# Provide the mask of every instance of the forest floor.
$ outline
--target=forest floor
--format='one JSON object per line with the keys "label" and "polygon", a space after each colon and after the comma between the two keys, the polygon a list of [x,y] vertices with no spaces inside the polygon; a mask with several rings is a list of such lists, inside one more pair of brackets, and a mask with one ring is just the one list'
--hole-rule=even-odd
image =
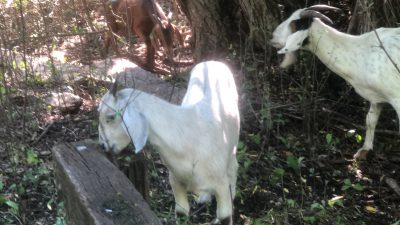
{"label": "forest floor", "polygon": [[[293,224],[364,224],[377,225],[400,224],[400,143],[396,114],[389,106],[385,108],[376,132],[375,149],[366,161],[354,161],[352,156],[362,144],[367,104],[350,89],[343,90],[339,95],[325,93],[305,101],[303,91],[289,74],[299,71],[279,71],[276,65],[264,65],[262,54],[256,59],[243,57],[242,63],[235,59],[226,59],[236,68],[245,65],[235,72],[240,80],[238,84],[242,122],[241,134],[237,157],[240,165],[234,211],[234,224]],[[63,204],[58,197],[53,171],[51,148],[58,142],[73,142],[85,139],[97,139],[97,106],[101,95],[105,93],[108,84],[86,76],[87,82],[65,85],[39,79],[25,80],[23,85],[29,89],[29,93],[18,92],[7,99],[7,108],[0,110],[0,120],[5,126],[0,126],[0,225],[65,225]],[[164,224],[175,224],[173,195],[168,182],[168,172],[159,159],[156,151],[146,153],[150,169],[150,204]],[[190,70],[193,60],[190,56],[189,44],[186,39],[186,47],[176,51],[178,63],[172,65],[164,62],[163,53],[158,53],[156,61],[158,71],[167,82],[184,77]],[[72,88],[73,92],[84,100],[78,111],[64,114],[48,106],[41,98],[51,91]],[[84,64],[90,70],[93,61],[101,60],[98,47],[79,46],[75,43],[73,48],[60,49],[68,53],[68,60]],[[205,224],[215,217],[215,202],[199,206],[192,200],[193,209],[190,218],[179,224]],[[139,57],[144,60],[144,46],[140,44],[134,46]],[[186,27],[180,27],[183,33],[187,32]],[[130,58],[122,50],[122,57]],[[185,79],[178,79],[185,86]]]}

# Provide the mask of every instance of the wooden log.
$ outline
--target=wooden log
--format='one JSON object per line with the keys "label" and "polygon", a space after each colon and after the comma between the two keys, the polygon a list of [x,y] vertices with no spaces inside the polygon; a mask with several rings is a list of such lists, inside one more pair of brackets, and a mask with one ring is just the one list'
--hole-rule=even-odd
{"label": "wooden log", "polygon": [[55,163],[55,176],[61,199],[65,202],[67,218],[70,224],[79,225],[147,225],[161,225],[161,222],[151,210],[147,203],[137,191],[127,177],[106,158],[100,151],[96,149],[96,145],[86,142],[79,143],[65,143],[54,146],[52,150]]}

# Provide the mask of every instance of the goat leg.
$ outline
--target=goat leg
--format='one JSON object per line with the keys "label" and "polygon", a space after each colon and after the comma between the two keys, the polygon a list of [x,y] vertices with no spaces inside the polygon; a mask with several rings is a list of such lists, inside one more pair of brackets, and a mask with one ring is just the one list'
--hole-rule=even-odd
{"label": "goat leg", "polygon": [[146,51],[146,59],[145,68],[151,71],[154,71],[155,52],[155,50],[152,44],[150,37],[146,37],[145,39]]}
{"label": "goat leg", "polygon": [[177,217],[182,215],[187,216],[189,215],[190,208],[187,196],[187,194],[186,190],[179,181],[176,181],[176,180],[172,174],[170,174],[169,179],[174,196],[175,200],[175,213]]}
{"label": "goat leg", "polygon": [[353,157],[356,159],[361,160],[365,160],[367,157],[368,151],[372,150],[373,148],[373,144],[375,129],[377,123],[382,109],[382,105],[378,103],[371,103],[369,111],[366,118],[366,134],[364,143],[362,147],[357,152]]}
{"label": "goat leg", "polygon": [[226,225],[232,225],[232,214],[233,200],[231,194],[230,186],[228,181],[226,180],[225,182],[221,182],[221,186],[217,187],[215,196],[217,201],[217,219],[214,221],[219,221],[221,224]]}

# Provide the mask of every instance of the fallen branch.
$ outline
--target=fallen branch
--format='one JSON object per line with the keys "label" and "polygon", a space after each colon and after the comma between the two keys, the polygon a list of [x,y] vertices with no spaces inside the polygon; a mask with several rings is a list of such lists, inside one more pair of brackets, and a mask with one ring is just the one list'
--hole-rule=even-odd
{"label": "fallen branch", "polygon": [[397,183],[395,179],[388,177],[385,176],[384,179],[385,183],[391,188],[392,188],[395,193],[400,196],[400,187]]}
{"label": "fallen branch", "polygon": [[[331,117],[331,119],[341,123],[349,125],[357,129],[365,131],[366,130],[365,126],[360,125],[352,122],[347,119],[346,116],[343,115],[339,113],[333,111],[326,108],[322,108],[322,111],[334,115],[339,116],[337,117]],[[400,132],[396,131],[389,130],[383,129],[377,129],[376,128],[375,133],[378,133],[392,135],[398,136]]]}
{"label": "fallen branch", "polygon": [[47,125],[39,136],[34,140],[33,140],[31,144],[33,145],[35,144],[48,132],[49,128],[53,126],[54,122],[52,122],[48,124]]}

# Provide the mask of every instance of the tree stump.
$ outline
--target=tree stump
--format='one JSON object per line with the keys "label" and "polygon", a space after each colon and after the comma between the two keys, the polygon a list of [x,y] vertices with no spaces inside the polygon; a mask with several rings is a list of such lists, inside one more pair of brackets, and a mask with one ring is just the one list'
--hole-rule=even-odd
{"label": "tree stump", "polygon": [[162,225],[159,220],[143,198],[135,189],[129,179],[102,154],[97,149],[95,145],[88,142],[83,142],[79,143],[67,143],[56,145],[52,150],[55,163],[55,176],[61,199],[65,202],[65,207],[67,215],[67,219],[71,224],[78,225],[140,225],[146,224]]}

